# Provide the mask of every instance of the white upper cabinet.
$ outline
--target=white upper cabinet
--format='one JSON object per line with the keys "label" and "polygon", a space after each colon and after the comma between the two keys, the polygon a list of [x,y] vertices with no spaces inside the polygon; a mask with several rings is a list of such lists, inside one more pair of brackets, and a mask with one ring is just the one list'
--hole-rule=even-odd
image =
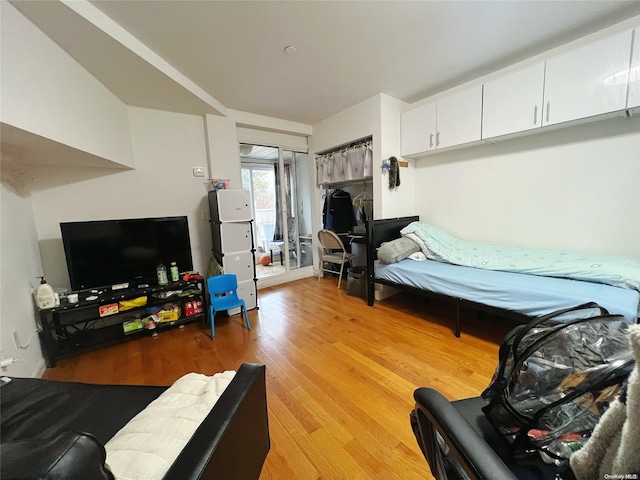
{"label": "white upper cabinet", "polygon": [[521,133],[530,133],[541,127],[551,126],[569,122],[573,124],[601,119],[607,116],[623,115],[626,109],[640,109],[640,26],[633,30],[618,33],[547,59],[547,60],[492,80],[482,85],[466,89],[402,114],[401,119],[402,156],[415,156],[452,147],[472,144],[476,141]]}
{"label": "white upper cabinet", "polygon": [[436,148],[441,149],[476,141],[481,139],[482,106],[482,84],[449,96],[437,101],[437,117]]}
{"label": "white upper cabinet", "polygon": [[542,110],[545,64],[540,63],[501,77],[484,84],[482,115],[482,138],[486,139],[524,131],[540,127],[542,123]]}
{"label": "white upper cabinet", "polygon": [[630,108],[640,107],[640,26],[634,30],[634,38],[632,50],[633,54],[632,56],[631,67],[629,74],[629,85],[627,107]]}
{"label": "white upper cabinet", "polygon": [[401,117],[401,152],[402,156],[418,155],[432,151],[476,141],[481,139],[482,103],[482,85],[458,92],[450,96],[403,113]]}
{"label": "white upper cabinet", "polygon": [[434,102],[403,113],[401,116],[401,153],[403,157],[430,151],[436,149],[436,103]]}
{"label": "white upper cabinet", "polygon": [[629,64],[631,40],[631,31],[617,34],[546,60],[543,125],[552,125],[625,109],[627,85],[625,81],[616,81],[628,68]]}

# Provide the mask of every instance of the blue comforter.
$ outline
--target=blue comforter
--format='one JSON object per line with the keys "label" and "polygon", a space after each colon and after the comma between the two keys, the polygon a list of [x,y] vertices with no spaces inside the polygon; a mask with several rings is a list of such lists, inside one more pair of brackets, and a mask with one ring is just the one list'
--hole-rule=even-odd
{"label": "blue comforter", "polygon": [[421,222],[412,222],[401,231],[402,235],[416,241],[427,258],[434,260],[457,265],[502,271],[572,279],[606,284],[623,288],[640,290],[640,259],[630,257],[597,255],[551,250],[484,244],[465,241],[454,237],[434,226]]}

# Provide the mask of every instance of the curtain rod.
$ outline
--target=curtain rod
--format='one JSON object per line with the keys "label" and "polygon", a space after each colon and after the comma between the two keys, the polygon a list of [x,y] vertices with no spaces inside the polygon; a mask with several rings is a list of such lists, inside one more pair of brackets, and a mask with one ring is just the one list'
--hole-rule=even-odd
{"label": "curtain rod", "polygon": [[315,153],[315,155],[321,156],[333,153],[338,152],[345,149],[354,147],[363,143],[372,142],[372,136],[368,136],[335,147]]}

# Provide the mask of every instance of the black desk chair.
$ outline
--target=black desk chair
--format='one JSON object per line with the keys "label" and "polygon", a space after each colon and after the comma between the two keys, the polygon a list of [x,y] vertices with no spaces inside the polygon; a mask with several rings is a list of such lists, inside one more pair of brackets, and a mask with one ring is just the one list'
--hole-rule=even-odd
{"label": "black desk chair", "polygon": [[486,403],[479,397],[450,402],[438,392],[430,388],[419,388],[414,393],[416,407],[411,416],[412,427],[419,445],[431,469],[433,476],[438,480],[449,479],[493,480],[556,479],[556,473],[551,467],[543,462],[538,454],[524,460],[512,458],[512,447],[496,430],[487,419],[481,409]]}

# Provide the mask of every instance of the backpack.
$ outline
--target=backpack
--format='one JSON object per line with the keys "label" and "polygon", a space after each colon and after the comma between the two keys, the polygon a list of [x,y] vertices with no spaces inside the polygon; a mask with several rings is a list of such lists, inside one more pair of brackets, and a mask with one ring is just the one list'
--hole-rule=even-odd
{"label": "backpack", "polygon": [[566,468],[571,453],[584,445],[604,411],[621,390],[634,365],[633,357],[628,337],[629,321],[620,315],[612,315],[594,302],[578,306],[554,312],[517,327],[507,334],[499,349],[499,364],[489,385],[481,396],[489,403],[482,409],[488,419],[513,446],[514,450],[539,450],[545,461]]}

